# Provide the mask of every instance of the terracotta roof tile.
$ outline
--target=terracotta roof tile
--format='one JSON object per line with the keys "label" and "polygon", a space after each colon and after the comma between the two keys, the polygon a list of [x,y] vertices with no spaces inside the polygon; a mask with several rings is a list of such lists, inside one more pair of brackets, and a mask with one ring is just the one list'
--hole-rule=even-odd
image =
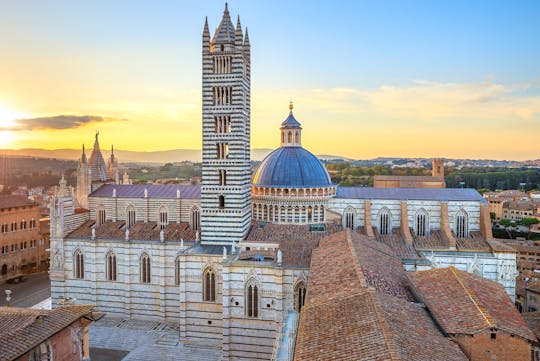
{"label": "terracotta roof tile", "polygon": [[494,328],[518,335],[529,340],[535,340],[534,336],[511,301],[503,286],[496,282],[451,267],[411,273],[410,276],[420,296],[446,333],[453,334],[474,334]]}
{"label": "terracotta roof tile", "polygon": [[37,206],[38,204],[24,196],[10,195],[0,195],[0,209],[19,207],[28,206]]}

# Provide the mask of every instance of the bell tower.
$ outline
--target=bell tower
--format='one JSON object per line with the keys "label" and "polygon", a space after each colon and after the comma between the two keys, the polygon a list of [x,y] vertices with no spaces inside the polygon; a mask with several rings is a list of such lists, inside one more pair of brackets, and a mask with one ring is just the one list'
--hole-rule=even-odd
{"label": "bell tower", "polygon": [[243,239],[248,232],[251,220],[251,175],[250,152],[250,47],[247,29],[244,36],[239,16],[236,27],[232,24],[227,3],[220,23],[211,39],[207,19],[205,23],[202,38],[202,125],[203,133],[201,206],[201,243],[206,244],[218,244],[227,245]]}

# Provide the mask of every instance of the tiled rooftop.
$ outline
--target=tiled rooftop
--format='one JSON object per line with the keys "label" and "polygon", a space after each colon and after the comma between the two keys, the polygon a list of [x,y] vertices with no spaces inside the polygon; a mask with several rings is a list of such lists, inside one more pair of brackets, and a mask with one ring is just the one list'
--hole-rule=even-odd
{"label": "tiled rooftop", "polygon": [[[341,225],[334,223],[326,223],[326,232],[311,231],[310,225],[284,225],[254,221],[245,241],[249,242],[278,243],[283,254],[283,264],[294,266],[309,267],[312,250],[318,245],[320,239],[341,230]],[[257,254],[259,252],[245,251],[240,254],[240,259],[252,257],[253,253]],[[274,253],[268,255],[274,257]]]}
{"label": "tiled rooftop", "polygon": [[94,306],[90,305],[72,305],[68,306],[64,306],[51,310],[41,310],[7,307],[0,307],[0,360],[13,360],[19,357],[63,329],[79,319],[86,316],[91,317],[91,313]]}
{"label": "tiled rooftop", "polygon": [[410,276],[420,296],[437,321],[447,334],[474,334],[494,328],[508,332],[529,340],[535,340],[534,336],[513,304],[502,285],[496,282],[451,267],[411,273]]}
{"label": "tiled rooftop", "polygon": [[[417,360],[421,361],[436,360],[463,360],[467,359],[459,347],[439,331],[422,306],[411,302],[412,295],[406,291],[407,276],[398,259],[389,248],[366,237],[346,230],[326,237],[313,252],[307,290],[306,303],[302,309],[295,351],[295,360]],[[385,260],[377,264],[375,257],[380,257]],[[385,262],[389,262],[385,269]]]}
{"label": "tiled rooftop", "polygon": [[0,195],[0,209],[12,208],[19,207],[36,205],[37,207],[37,203],[34,202],[26,197],[22,196],[10,195]]}

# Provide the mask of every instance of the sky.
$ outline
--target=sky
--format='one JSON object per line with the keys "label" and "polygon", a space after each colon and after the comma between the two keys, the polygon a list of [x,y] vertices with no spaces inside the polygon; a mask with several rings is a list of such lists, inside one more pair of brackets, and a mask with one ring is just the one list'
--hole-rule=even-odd
{"label": "sky", "polygon": [[[274,148],[279,146],[279,124],[287,117],[289,100],[293,99],[295,116],[303,125],[303,146],[316,154],[329,154],[361,159],[383,156],[513,159],[540,159],[540,48],[540,1],[325,1],[239,0],[228,2],[234,25],[239,13],[243,29],[249,28],[252,64],[252,148]],[[206,15],[212,34],[223,14],[224,1],[119,1],[1,0],[0,11],[0,148],[78,148],[93,145],[94,133],[99,130],[102,147],[142,151],[201,148],[201,35]]]}

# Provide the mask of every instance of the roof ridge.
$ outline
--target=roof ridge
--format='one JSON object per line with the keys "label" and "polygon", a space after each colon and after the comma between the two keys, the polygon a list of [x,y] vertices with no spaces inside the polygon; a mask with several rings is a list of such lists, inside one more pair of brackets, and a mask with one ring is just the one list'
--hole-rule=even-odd
{"label": "roof ridge", "polygon": [[389,325],[388,325],[386,316],[384,315],[378,300],[374,289],[369,289],[373,291],[368,293],[370,298],[371,296],[373,303],[374,311],[378,322],[377,323],[380,327],[383,339],[384,339],[387,350],[388,349],[390,360],[402,360],[397,346],[394,341],[393,337],[390,336],[394,334],[393,333]]}
{"label": "roof ridge", "polygon": [[366,279],[361,265],[352,242],[351,231],[348,227],[346,230],[346,237],[348,246],[354,260],[355,261],[353,266],[357,274],[361,284],[361,286],[365,287],[369,287]]}
{"label": "roof ridge", "polygon": [[490,314],[488,310],[480,301],[478,297],[474,291],[469,287],[464,282],[458,274],[456,268],[452,266],[448,268],[452,273],[460,285],[469,297],[473,303],[480,312],[490,327],[496,326],[495,320],[493,318]]}

